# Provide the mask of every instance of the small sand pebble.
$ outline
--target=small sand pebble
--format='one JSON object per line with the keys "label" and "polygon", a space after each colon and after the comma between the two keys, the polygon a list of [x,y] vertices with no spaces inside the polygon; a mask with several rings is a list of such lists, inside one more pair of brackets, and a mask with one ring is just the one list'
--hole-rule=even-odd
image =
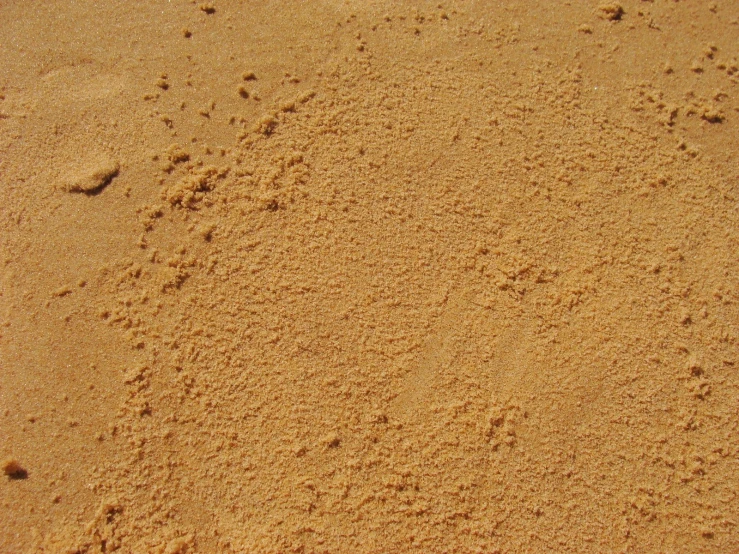
{"label": "small sand pebble", "polygon": [[333,432],[324,436],[321,440],[323,444],[330,448],[335,448],[339,446],[341,442],[341,440],[337,433]]}
{"label": "small sand pebble", "polygon": [[52,292],[52,296],[55,297],[63,297],[69,294],[71,294],[72,290],[71,287],[67,286],[62,286]]}
{"label": "small sand pebble", "polygon": [[208,242],[212,240],[212,235],[216,228],[216,224],[207,224],[199,227],[198,232],[203,239]]}
{"label": "small sand pebble", "polygon": [[120,165],[117,161],[104,156],[100,156],[85,163],[81,164],[79,168],[67,175],[62,186],[63,190],[74,193],[94,194],[100,191],[108,185],[118,174],[120,169]]}
{"label": "small sand pebble", "polygon": [[188,535],[186,536],[177,538],[170,541],[167,545],[164,551],[164,554],[184,554],[189,551],[190,551],[193,543],[193,535]]}
{"label": "small sand pebble", "polygon": [[3,463],[3,470],[6,476],[7,476],[11,479],[25,479],[27,476],[27,470],[21,466],[21,465],[16,459],[12,458],[7,458]]}
{"label": "small sand pebble", "polygon": [[720,111],[715,108],[708,106],[702,106],[701,108],[700,115],[702,119],[710,123],[720,123],[724,121],[724,116]]}
{"label": "small sand pebble", "polygon": [[601,4],[598,9],[599,9],[601,17],[610,21],[619,21],[623,16],[625,12],[622,6],[618,3],[613,3]]}

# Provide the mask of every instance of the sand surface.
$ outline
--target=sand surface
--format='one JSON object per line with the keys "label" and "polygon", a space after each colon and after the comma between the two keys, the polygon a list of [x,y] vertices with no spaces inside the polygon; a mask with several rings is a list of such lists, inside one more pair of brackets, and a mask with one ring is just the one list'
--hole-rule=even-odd
{"label": "sand surface", "polygon": [[0,194],[0,553],[93,553],[294,552],[298,553],[739,552],[739,4],[736,0],[391,2],[387,1],[8,1],[0,2]]}

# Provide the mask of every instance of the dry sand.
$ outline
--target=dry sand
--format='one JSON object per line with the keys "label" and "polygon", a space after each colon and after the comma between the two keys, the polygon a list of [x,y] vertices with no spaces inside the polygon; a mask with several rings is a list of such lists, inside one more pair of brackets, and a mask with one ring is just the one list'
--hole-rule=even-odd
{"label": "dry sand", "polygon": [[0,552],[304,552],[635,552],[739,552],[739,4],[734,0],[424,2],[10,1],[0,3],[0,253],[2,264],[0,311]]}

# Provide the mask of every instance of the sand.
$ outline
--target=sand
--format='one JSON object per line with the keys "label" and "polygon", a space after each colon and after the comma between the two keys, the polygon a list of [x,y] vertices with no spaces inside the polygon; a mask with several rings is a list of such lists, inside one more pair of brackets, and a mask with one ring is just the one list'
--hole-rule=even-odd
{"label": "sand", "polygon": [[455,552],[739,552],[739,61],[739,7],[735,1],[327,2],[48,2],[15,0],[0,4],[0,253],[2,264],[0,323],[0,552],[146,552]]}

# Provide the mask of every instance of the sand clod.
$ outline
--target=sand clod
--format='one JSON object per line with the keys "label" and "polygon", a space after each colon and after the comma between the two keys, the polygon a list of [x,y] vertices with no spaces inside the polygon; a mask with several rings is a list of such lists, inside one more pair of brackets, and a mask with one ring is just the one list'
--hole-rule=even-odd
{"label": "sand clod", "polygon": [[620,21],[625,13],[624,9],[621,4],[614,2],[603,4],[598,7],[600,17],[612,21]]}
{"label": "sand clod", "polygon": [[102,155],[86,161],[81,164],[68,173],[63,182],[62,189],[68,192],[92,195],[101,192],[118,174],[120,169],[120,165],[118,161],[107,156]]}
{"label": "sand clod", "polygon": [[23,479],[27,478],[28,473],[26,469],[14,458],[9,458],[4,461],[2,465],[4,474],[13,480]]}

